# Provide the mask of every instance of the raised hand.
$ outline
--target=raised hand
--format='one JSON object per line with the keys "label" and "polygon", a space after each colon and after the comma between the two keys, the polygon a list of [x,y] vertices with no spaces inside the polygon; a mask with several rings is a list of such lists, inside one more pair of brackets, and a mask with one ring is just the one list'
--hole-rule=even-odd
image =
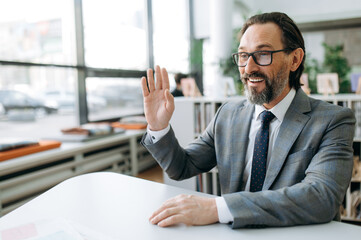
{"label": "raised hand", "polygon": [[161,69],[158,65],[155,68],[156,81],[156,85],[153,76],[153,70],[148,68],[147,72],[148,86],[147,88],[147,81],[145,77],[142,77],[141,82],[144,101],[144,110],[149,129],[153,131],[158,131],[163,129],[167,127],[168,125],[174,110],[174,98],[169,91],[169,81],[168,74],[165,68]]}

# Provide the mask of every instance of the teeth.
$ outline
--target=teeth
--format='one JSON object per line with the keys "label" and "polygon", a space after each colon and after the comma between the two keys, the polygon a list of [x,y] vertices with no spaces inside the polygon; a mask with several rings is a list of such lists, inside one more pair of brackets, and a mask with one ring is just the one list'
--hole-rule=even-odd
{"label": "teeth", "polygon": [[262,82],[264,80],[262,79],[248,79],[252,82]]}

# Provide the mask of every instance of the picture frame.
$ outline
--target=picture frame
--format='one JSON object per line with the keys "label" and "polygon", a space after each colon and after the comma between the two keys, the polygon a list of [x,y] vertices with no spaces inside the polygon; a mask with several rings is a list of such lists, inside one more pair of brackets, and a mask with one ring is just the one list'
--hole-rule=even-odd
{"label": "picture frame", "polygon": [[334,95],[335,93],[339,93],[339,89],[338,74],[336,73],[319,73],[321,74],[317,74],[317,89],[318,93],[326,95],[330,95],[328,94]]}
{"label": "picture frame", "polygon": [[354,73],[352,74],[351,75],[351,91],[356,93],[357,94],[361,94],[361,73]]}
{"label": "picture frame", "polygon": [[199,89],[196,83],[194,78],[184,78],[181,80],[181,84],[183,95],[186,97],[197,97],[201,96],[200,90]]}

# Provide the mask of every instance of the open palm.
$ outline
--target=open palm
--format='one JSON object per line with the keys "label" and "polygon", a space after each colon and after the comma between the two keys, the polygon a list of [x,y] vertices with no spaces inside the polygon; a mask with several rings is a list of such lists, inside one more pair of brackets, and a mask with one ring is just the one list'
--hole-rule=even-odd
{"label": "open palm", "polygon": [[[152,68],[147,70],[147,78],[143,77],[141,81],[144,101],[144,110],[149,129],[154,131],[158,131],[163,129],[167,127],[168,125],[174,110],[174,99],[169,90],[169,81],[168,74],[165,68],[160,69],[160,67],[156,65],[155,70],[155,74],[157,81],[155,85]],[[147,79],[148,79],[148,86],[147,83]]]}

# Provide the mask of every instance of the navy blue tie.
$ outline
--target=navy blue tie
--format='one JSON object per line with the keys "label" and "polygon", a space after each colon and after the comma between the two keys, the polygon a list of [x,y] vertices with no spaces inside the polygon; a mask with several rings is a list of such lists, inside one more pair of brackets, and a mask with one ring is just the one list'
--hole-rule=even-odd
{"label": "navy blue tie", "polygon": [[258,131],[255,140],[254,146],[254,150],[252,164],[251,178],[250,191],[253,192],[261,191],[262,189],[266,173],[266,166],[268,150],[269,134],[269,124],[275,116],[269,111],[265,111],[260,114],[262,125]]}

